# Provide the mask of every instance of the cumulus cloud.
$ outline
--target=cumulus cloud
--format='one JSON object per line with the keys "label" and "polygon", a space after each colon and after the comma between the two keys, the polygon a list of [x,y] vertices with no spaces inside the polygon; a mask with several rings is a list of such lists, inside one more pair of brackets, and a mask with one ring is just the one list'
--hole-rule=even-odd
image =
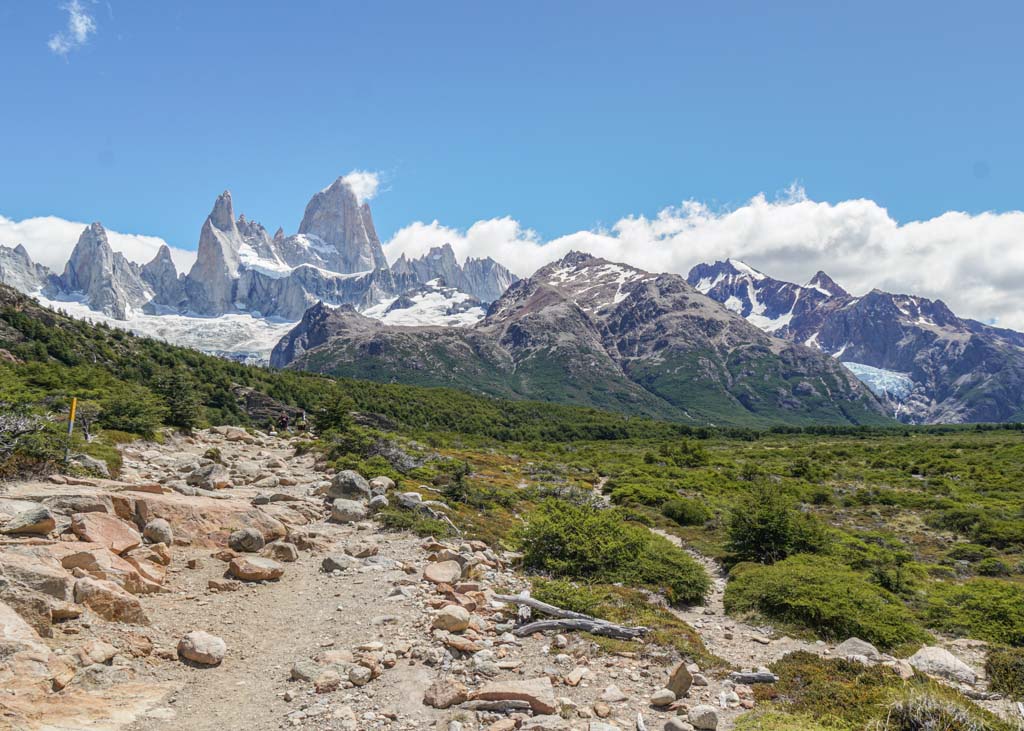
{"label": "cumulus cloud", "polygon": [[79,0],[71,0],[61,7],[68,13],[67,25],[64,29],[54,34],[48,41],[48,48],[54,53],[66,57],[69,52],[83,46],[91,35],[95,33],[97,28],[94,18],[82,5]]}
{"label": "cumulus cloud", "polygon": [[341,178],[350,186],[360,204],[370,200],[377,194],[380,184],[380,177],[378,173],[370,171],[354,170]]}
{"label": "cumulus cloud", "polygon": [[813,201],[799,187],[793,187],[774,201],[761,194],[734,209],[716,210],[693,200],[663,210],[654,217],[634,216],[621,219],[608,229],[580,231],[545,241],[510,217],[479,221],[463,232],[440,224],[416,222],[398,231],[385,247],[391,260],[404,252],[418,256],[434,245],[450,242],[459,258],[491,256],[523,277],[574,249],[653,271],[686,274],[694,264],[733,256],[776,278],[801,283],[808,281],[819,268],[856,295],[874,288],[944,300],[957,314],[1024,331],[1024,311],[1019,294],[1024,275],[1024,212],[970,214],[952,211],[928,220],[899,223],[877,202],[861,199],[832,203]]}
{"label": "cumulus cloud", "polygon": [[[12,247],[22,243],[33,259],[57,272],[61,272],[81,234],[88,224],[76,222],[53,216],[37,217],[16,221],[0,215],[0,245]],[[151,260],[165,241],[159,237],[135,234],[126,234],[107,229],[108,239],[113,250],[122,252],[129,260],[142,264]],[[173,260],[179,271],[187,271],[195,260],[196,252],[170,247]]]}

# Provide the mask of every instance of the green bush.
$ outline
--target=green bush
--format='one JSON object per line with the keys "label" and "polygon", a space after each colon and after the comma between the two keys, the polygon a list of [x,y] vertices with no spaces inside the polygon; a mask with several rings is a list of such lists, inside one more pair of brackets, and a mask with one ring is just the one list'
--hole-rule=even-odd
{"label": "green bush", "polygon": [[927,625],[943,632],[1013,646],[1024,646],[1024,587],[1004,580],[989,578],[974,578],[960,584],[945,582],[932,582],[927,588],[924,608],[922,612]]}
{"label": "green bush", "polygon": [[977,544],[964,542],[955,544],[946,554],[950,559],[957,560],[964,560],[972,562],[979,561],[994,555],[994,550],[988,547]]}
{"label": "green bush", "polygon": [[100,424],[105,428],[134,433],[150,439],[162,425],[167,412],[161,400],[145,388],[126,384],[120,393],[105,398],[101,403]]}
{"label": "green bush", "polygon": [[523,563],[527,569],[561,577],[601,583],[621,583],[664,590],[671,602],[695,603],[702,600],[710,589],[710,579],[701,566],[685,552],[641,526],[625,522],[618,510],[603,510],[587,505],[578,505],[555,499],[547,499],[528,515],[526,524],[518,530],[515,539],[524,554]]}
{"label": "green bush", "polygon": [[867,581],[863,576],[844,565],[824,556],[797,555],[769,566],[746,563],[733,567],[724,597],[726,611],[736,614],[753,613],[810,629],[824,640],[841,640],[856,636],[885,649],[923,641],[928,638],[904,605],[891,593]]}
{"label": "green bush", "polygon": [[975,569],[979,575],[991,577],[1002,577],[1009,576],[1012,572],[1010,565],[1001,559],[996,557],[990,557],[981,560],[976,564]]}
{"label": "green bush", "polygon": [[802,513],[796,509],[795,502],[776,485],[762,482],[738,500],[730,512],[727,548],[731,555],[730,559],[732,563],[749,561],[770,564],[797,553],[815,553],[824,549],[829,541],[826,529],[813,515]]}
{"label": "green bush", "polygon": [[686,498],[673,498],[662,505],[662,514],[682,526],[698,526],[703,525],[711,518],[711,513],[702,501]]}
{"label": "green bush", "polygon": [[1024,700],[1024,648],[993,648],[989,652],[986,659],[985,670],[992,690],[1006,695],[1015,700]]}
{"label": "green bush", "polygon": [[916,694],[891,704],[884,721],[878,725],[879,731],[925,731],[933,729],[944,731],[990,731],[992,727],[977,717],[976,713],[964,706],[933,695]]}

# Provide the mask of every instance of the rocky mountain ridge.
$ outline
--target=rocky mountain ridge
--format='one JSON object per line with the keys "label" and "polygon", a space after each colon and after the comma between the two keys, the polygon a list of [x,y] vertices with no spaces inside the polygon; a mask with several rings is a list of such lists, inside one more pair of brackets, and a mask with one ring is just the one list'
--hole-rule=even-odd
{"label": "rocky mountain ridge", "polygon": [[688,275],[689,284],[772,335],[812,347],[834,356],[864,380],[901,420],[916,423],[998,422],[1024,419],[1024,335],[956,316],[942,301],[874,290],[860,297],[849,294],[822,271],[803,286],[771,278],[740,261],[728,260],[695,266]]}
{"label": "rocky mountain ridge", "polygon": [[848,371],[815,350],[772,338],[692,288],[679,275],[651,273],[574,252],[512,285],[490,308],[486,318],[472,327],[459,329],[392,327],[362,316],[352,308],[313,307],[273,351],[270,364],[336,374],[425,385],[452,386],[498,396],[539,399],[705,423],[802,423],[819,420],[837,423],[884,421],[880,406]]}
{"label": "rocky mountain ridge", "polygon": [[[416,259],[403,257],[390,267],[375,230],[369,205],[360,201],[343,177],[314,195],[307,206],[297,233],[287,236],[280,227],[272,237],[261,224],[236,213],[230,191],[220,194],[201,228],[196,261],[188,272],[178,272],[166,245],[148,262],[140,266],[112,250],[102,223],[93,223],[84,230],[60,276],[33,262],[24,247],[0,247],[0,282],[61,305],[82,305],[98,317],[131,323],[130,328],[145,334],[178,333],[180,328],[147,316],[221,318],[226,315],[250,315],[259,321],[297,321],[307,309],[320,302],[385,313],[391,306],[398,310],[414,296],[429,296],[432,306],[419,309],[420,318],[436,311],[438,323],[462,325],[484,316],[484,305],[496,299],[517,278],[493,259],[469,259],[460,266],[447,243]],[[437,302],[438,297],[451,299],[447,304]]]}

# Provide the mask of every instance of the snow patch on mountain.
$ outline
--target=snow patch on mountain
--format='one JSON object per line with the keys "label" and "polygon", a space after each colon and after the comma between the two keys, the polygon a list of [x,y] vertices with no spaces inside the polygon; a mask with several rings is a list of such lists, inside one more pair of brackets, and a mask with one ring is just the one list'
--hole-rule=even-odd
{"label": "snow patch on mountain", "polygon": [[472,325],[485,317],[486,311],[479,301],[470,295],[442,284],[440,279],[428,281],[420,290],[397,297],[387,299],[363,311],[363,315],[380,320],[388,325],[405,326],[429,326],[433,325],[463,327]]}

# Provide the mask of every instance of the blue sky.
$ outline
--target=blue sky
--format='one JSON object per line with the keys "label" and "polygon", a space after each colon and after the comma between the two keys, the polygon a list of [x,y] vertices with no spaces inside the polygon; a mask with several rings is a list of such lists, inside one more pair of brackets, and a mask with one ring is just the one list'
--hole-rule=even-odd
{"label": "blue sky", "polygon": [[816,202],[870,197],[901,222],[953,211],[1019,210],[1024,189],[1022,3],[864,2],[571,3],[567,2],[143,2],[79,0],[96,27],[79,47],[54,51],[47,44],[69,21],[61,0],[8,0],[0,6],[0,72],[5,102],[0,123],[0,214],[15,219],[49,214],[162,237],[178,247],[194,248],[203,219],[222,188],[233,190],[237,209],[273,228],[295,229],[310,194],[352,168],[381,171],[385,189],[372,204],[382,239],[414,220],[437,220],[462,230],[477,220],[509,215],[548,238],[615,222],[630,214],[650,215],[690,198],[721,207],[740,206],[759,191],[772,195],[798,180]]}

